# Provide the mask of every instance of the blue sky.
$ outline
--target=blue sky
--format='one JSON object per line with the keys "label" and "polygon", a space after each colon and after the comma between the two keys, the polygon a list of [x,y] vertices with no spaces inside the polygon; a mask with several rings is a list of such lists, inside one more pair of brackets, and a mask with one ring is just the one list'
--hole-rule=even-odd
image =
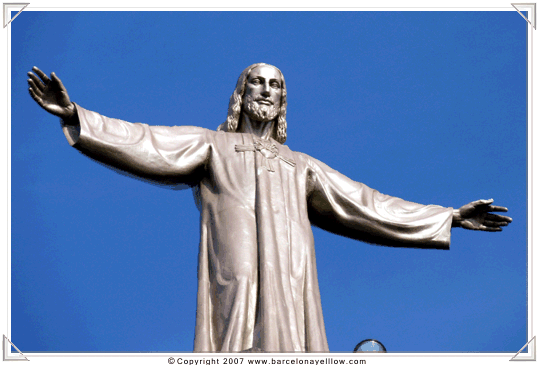
{"label": "blue sky", "polygon": [[504,351],[516,353],[527,341],[527,201],[526,22],[515,12],[24,12],[11,25],[11,144],[12,341],[23,351],[192,351],[194,337],[199,216],[190,191],[172,191],[122,176],[86,158],[67,144],[56,118],[41,110],[27,94],[26,74],[34,65],[49,73],[54,70],[63,81],[73,102],[110,117],[156,125],[196,125],[214,130],[226,117],[228,100],[242,69],[255,62],[273,63],[284,72],[288,90],[288,147],[315,157],[344,174],[382,192],[419,203],[458,207],[478,198],[494,198],[496,204],[506,206],[515,221],[500,234],[453,229],[450,251],[378,247],[314,229],[320,288],[330,350],[350,352],[361,339],[376,338],[390,351]]}

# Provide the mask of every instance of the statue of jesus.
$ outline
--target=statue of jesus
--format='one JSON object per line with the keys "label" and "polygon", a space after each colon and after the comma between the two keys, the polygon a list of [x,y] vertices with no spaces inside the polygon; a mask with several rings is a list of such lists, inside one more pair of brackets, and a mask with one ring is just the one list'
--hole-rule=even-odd
{"label": "statue of jesus", "polygon": [[274,352],[328,352],[317,276],[312,225],[345,236],[373,244],[400,247],[449,249],[451,227],[500,232],[512,219],[492,212],[506,212],[507,208],[491,205],[494,200],[478,200],[457,209],[417,204],[386,195],[350,179],[308,155],[290,150],[285,144],[287,133],[286,111],[287,99],[285,80],[280,69],[259,62],[242,71],[230,100],[227,119],[216,131],[192,126],[152,126],[109,118],[72,103],[60,79],[53,73],[49,77],[35,66],[29,74],[29,94],[44,109],[62,119],[62,128],[69,143],[82,153],[123,173],[158,184],[191,186],[201,215],[197,307],[194,351],[225,352],[255,351]]}

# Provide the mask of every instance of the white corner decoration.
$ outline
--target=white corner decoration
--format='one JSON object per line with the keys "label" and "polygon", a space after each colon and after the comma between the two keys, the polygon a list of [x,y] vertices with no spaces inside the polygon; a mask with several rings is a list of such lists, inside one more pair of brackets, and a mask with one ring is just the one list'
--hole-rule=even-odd
{"label": "white corner decoration", "polygon": [[[531,340],[520,349],[510,360],[511,361],[536,361],[536,347],[535,343],[536,343],[535,339],[535,335]],[[523,356],[518,356],[525,347],[530,344],[528,354],[520,354]]]}
{"label": "white corner decoration", "polygon": [[[536,31],[536,3],[510,3],[526,21],[533,26],[533,27]],[[527,11],[528,13],[528,18],[523,15],[521,11]]]}
{"label": "white corner decoration", "polygon": [[[3,28],[4,28],[16,18],[30,3],[4,3],[3,6]],[[10,18],[10,12],[13,11],[17,10],[20,9],[18,13],[11,19]]]}
{"label": "white corner decoration", "polygon": [[[29,361],[15,345],[4,335],[3,338],[3,361],[16,361],[20,360],[25,361]],[[11,346],[12,346],[18,351],[18,355],[11,352]]]}

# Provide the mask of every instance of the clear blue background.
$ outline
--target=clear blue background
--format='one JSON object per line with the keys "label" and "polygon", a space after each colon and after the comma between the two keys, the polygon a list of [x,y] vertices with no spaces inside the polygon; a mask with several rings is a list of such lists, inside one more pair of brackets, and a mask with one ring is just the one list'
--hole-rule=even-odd
{"label": "clear blue background", "polygon": [[11,340],[23,351],[192,351],[194,338],[199,217],[190,191],[172,191],[124,177],[88,159],[67,145],[57,118],[42,111],[27,93],[26,74],[35,64],[47,73],[55,71],[65,84],[73,101],[88,109],[127,121],[166,125],[195,125],[213,129],[225,120],[228,102],[240,71],[254,62],[267,62],[282,69],[288,85],[288,147],[313,156],[350,177],[384,193],[421,203],[458,207],[475,199],[494,198],[496,204],[507,206],[515,221],[500,234],[453,229],[451,251],[378,247],[314,229],[322,303],[330,350],[350,351],[363,339],[376,338],[391,351],[518,351],[527,341],[527,195],[526,22],[514,11],[503,12],[24,12],[11,25],[12,114],[11,241],[12,253]]}

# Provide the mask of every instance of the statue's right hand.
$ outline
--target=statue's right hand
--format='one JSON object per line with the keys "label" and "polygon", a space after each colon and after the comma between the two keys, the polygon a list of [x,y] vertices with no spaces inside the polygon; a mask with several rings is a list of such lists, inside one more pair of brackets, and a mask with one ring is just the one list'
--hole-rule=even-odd
{"label": "statue's right hand", "polygon": [[33,71],[39,76],[39,78],[31,72],[28,72],[28,76],[29,92],[32,98],[44,109],[48,112],[61,118],[66,121],[72,118],[75,114],[75,106],[70,100],[67,91],[59,78],[58,78],[53,71],[50,78],[37,67],[33,67]]}

